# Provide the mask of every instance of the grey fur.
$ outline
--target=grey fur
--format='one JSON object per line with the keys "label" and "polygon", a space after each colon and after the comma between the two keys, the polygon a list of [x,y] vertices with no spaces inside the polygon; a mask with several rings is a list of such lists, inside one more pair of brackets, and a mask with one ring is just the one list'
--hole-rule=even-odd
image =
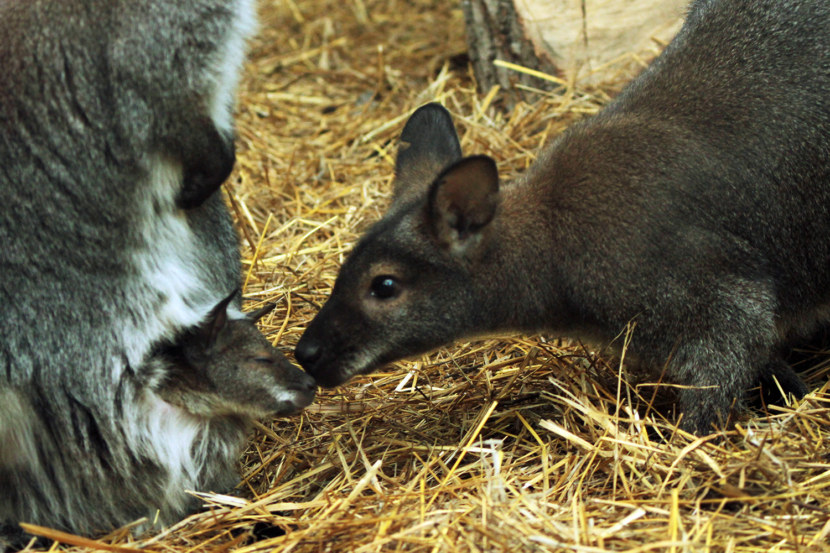
{"label": "grey fur", "polygon": [[[253,0],[0,0],[0,55],[4,72],[0,85],[0,439],[0,533],[13,532],[19,520],[86,534],[107,530],[144,516],[170,522],[193,506],[186,489],[225,490],[235,479],[232,465],[244,431],[237,419],[198,417],[164,401],[147,383],[148,356],[159,343],[167,343],[201,322],[221,299],[239,286],[238,242],[220,192],[216,191],[233,166],[232,102],[247,36],[254,30]],[[238,299],[230,306],[233,317],[241,317]]]}
{"label": "grey fur", "polygon": [[[682,29],[662,55],[600,113],[560,135],[523,176],[501,186],[493,164],[481,156],[461,159],[447,143],[447,132],[436,104],[419,109],[406,126],[420,131],[409,138],[433,176],[409,170],[419,164],[409,153],[396,179],[409,187],[405,195],[398,192],[388,213],[361,240],[341,269],[331,297],[305,332],[296,349],[296,357],[321,384],[334,385],[396,359],[426,351],[459,338],[504,331],[549,331],[610,342],[631,322],[636,323],[630,350],[645,365],[659,370],[666,364],[669,379],[685,386],[678,398],[684,428],[701,433],[710,431],[713,423],[724,422],[752,384],[777,378],[786,390],[802,396],[807,388],[779,355],[779,347],[827,322],[830,311],[830,29],[830,5],[824,0],[711,0],[694,2]],[[444,158],[449,165],[434,171],[434,160]]]}

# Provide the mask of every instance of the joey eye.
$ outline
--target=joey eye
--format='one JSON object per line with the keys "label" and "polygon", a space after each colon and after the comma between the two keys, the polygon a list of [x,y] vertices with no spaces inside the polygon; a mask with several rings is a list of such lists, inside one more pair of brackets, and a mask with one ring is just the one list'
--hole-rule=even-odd
{"label": "joey eye", "polygon": [[382,275],[374,278],[370,288],[371,295],[379,299],[388,299],[398,295],[400,286],[394,277],[386,275]]}

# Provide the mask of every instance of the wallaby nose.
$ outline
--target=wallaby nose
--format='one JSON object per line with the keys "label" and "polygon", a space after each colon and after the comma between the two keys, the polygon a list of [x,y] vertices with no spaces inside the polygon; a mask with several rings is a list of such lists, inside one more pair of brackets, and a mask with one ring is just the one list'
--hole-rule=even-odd
{"label": "wallaby nose", "polygon": [[312,340],[304,340],[301,338],[295,349],[295,357],[302,367],[309,370],[316,362],[320,358],[322,351],[320,344]]}
{"label": "wallaby nose", "polygon": [[313,377],[312,377],[307,373],[303,373],[303,378],[301,378],[299,382],[297,387],[301,392],[314,394],[317,388],[317,384]]}
{"label": "wallaby nose", "polygon": [[299,378],[295,381],[291,387],[295,393],[294,403],[297,408],[301,409],[309,405],[313,400],[315,396],[317,387],[316,381],[309,375],[307,373],[301,372]]}

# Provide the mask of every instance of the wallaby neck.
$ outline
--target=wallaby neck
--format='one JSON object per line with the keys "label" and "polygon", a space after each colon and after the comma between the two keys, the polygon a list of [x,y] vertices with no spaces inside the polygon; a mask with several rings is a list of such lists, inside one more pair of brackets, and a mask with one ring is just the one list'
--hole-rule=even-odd
{"label": "wallaby neck", "polygon": [[486,289],[478,296],[484,298],[488,317],[495,327],[494,331],[521,331],[532,332],[554,327],[564,314],[563,300],[555,285],[557,280],[556,263],[560,254],[555,239],[559,232],[556,221],[556,207],[549,199],[549,186],[535,178],[524,175],[503,186],[497,214],[487,231],[487,247],[476,270],[479,286]]}

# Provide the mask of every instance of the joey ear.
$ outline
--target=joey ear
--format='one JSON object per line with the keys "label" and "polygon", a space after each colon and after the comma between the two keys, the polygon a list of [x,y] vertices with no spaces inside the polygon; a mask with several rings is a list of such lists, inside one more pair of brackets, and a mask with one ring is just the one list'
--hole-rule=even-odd
{"label": "joey ear", "polygon": [[227,309],[229,305],[240,291],[235,289],[232,293],[218,303],[209,313],[205,321],[201,324],[199,329],[204,341],[206,348],[215,344],[220,333],[226,328],[228,320]]}
{"label": "joey ear", "polygon": [[274,310],[276,306],[276,303],[269,303],[256,310],[246,313],[247,318],[255,323],[257,321],[267,314]]}
{"label": "joey ear", "polygon": [[466,254],[472,245],[478,242],[481,229],[487,226],[494,217],[499,201],[499,181],[497,168],[494,160],[484,155],[465,157],[444,170],[435,181],[430,189],[427,210],[428,222],[436,238],[455,253]]}
{"label": "joey ear", "polygon": [[429,103],[417,109],[410,117],[401,133],[395,167],[394,202],[408,201],[424,194],[437,175],[446,167],[462,157],[461,147],[450,113],[438,103]]}

